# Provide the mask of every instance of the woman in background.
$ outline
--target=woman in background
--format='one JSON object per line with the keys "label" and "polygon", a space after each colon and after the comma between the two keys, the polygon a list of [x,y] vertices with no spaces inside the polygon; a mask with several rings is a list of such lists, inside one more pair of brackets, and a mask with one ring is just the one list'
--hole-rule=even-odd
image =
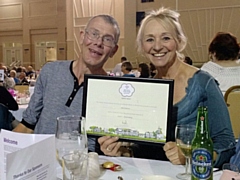
{"label": "woman in background", "polygon": [[155,66],[150,62],[149,64],[150,68],[150,77],[152,77],[152,78],[156,75],[157,71]]}
{"label": "woman in background", "polygon": [[210,44],[208,49],[209,51],[209,56],[211,60],[203,65],[201,69],[208,72],[210,74],[218,81],[219,85],[220,88],[223,94],[225,94],[226,90],[232,86],[236,85],[240,85],[240,61],[238,60],[239,50],[239,46],[237,40],[237,39],[233,34],[226,32],[218,32],[213,39]]}
{"label": "woman in background", "polygon": [[139,77],[142,78],[149,78],[150,76],[150,71],[149,66],[145,63],[140,63],[139,66],[138,71],[139,69],[140,75]]}

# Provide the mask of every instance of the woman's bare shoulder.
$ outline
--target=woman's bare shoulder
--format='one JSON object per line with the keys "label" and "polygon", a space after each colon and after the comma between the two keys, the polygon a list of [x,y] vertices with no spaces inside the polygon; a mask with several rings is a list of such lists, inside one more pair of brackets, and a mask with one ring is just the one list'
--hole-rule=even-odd
{"label": "woman's bare shoulder", "polygon": [[183,75],[184,73],[184,78],[188,79],[193,77],[194,74],[198,71],[199,71],[199,68],[196,67],[191,65],[185,64],[183,64],[182,73]]}

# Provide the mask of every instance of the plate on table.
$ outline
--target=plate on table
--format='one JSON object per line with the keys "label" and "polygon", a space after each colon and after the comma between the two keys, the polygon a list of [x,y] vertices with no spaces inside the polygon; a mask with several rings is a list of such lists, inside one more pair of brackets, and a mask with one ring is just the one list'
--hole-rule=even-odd
{"label": "plate on table", "polygon": [[175,180],[172,178],[167,176],[159,175],[146,175],[148,176],[143,176],[141,180]]}

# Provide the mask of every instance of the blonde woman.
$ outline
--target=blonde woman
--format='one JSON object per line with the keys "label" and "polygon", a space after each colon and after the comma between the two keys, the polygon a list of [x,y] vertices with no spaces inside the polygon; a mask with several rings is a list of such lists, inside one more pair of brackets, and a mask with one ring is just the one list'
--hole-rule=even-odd
{"label": "blonde woman", "polygon": [[[183,57],[180,52],[186,47],[187,39],[182,30],[181,24],[179,22],[179,13],[170,9],[160,8],[159,10],[153,11],[143,19],[137,37],[138,52],[139,52],[143,55],[156,67],[157,73],[154,78],[165,79],[174,79],[174,92],[173,105],[175,111],[171,114],[178,124],[196,124],[198,106],[204,105],[208,107],[208,118],[210,131],[210,135],[213,141],[214,147],[214,165],[217,167],[221,167],[224,162],[228,161],[234,152],[234,148],[235,142],[229,116],[228,110],[218,85],[213,77],[195,67],[189,65],[183,62]],[[117,142],[117,138],[105,137],[101,137],[98,141],[101,146],[101,150],[107,155],[120,155],[121,142]],[[174,164],[185,164],[185,159],[175,142],[167,142],[163,148],[168,159]],[[162,148],[153,147],[150,143],[149,146],[145,146],[139,145],[138,148],[134,148],[133,156],[138,157],[138,153],[142,157],[157,159],[161,159]],[[174,133],[174,128],[171,129]]]}

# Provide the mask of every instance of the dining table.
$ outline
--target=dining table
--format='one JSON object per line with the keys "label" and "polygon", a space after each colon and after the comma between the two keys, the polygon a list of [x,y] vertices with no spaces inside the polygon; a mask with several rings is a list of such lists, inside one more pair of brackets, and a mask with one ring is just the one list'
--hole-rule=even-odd
{"label": "dining table", "polygon": [[[99,163],[100,165],[108,161],[121,166],[122,170],[118,171],[114,171],[107,169],[105,169],[101,168],[101,176],[97,179],[100,180],[142,180],[142,176],[159,175],[171,178],[171,179],[175,179],[177,180],[176,176],[178,173],[182,173],[185,171],[185,167],[182,165],[174,165],[170,162],[169,161],[165,161],[146,159],[137,158],[123,157],[116,157],[104,156],[100,155],[99,158]],[[23,112],[28,106],[28,103],[24,104],[19,104],[19,109],[16,111],[11,111],[13,115],[17,120],[21,121]],[[219,180],[222,174],[222,171],[218,171],[218,170],[214,168],[213,179],[215,180]],[[61,173],[61,169],[56,170]],[[57,176],[59,177],[59,173],[57,173],[58,175]],[[61,178],[56,179],[61,180]]]}
{"label": "dining table", "polygon": [[[171,162],[167,161],[154,160],[146,159],[135,158],[123,157],[115,157],[103,156],[99,156],[99,163],[101,164],[107,161],[109,161],[119,165],[122,167],[122,171],[113,171],[108,169],[101,171],[101,175],[99,179],[100,180],[116,180],[120,177],[124,180],[141,180],[143,176],[155,175],[159,175],[168,177],[172,179],[177,179],[176,175],[179,173],[183,173],[185,171],[185,167],[182,165],[173,165]],[[222,171],[217,171],[219,170],[214,168],[214,180],[219,180],[222,173]]]}
{"label": "dining table", "polygon": [[[179,179],[175,176],[179,173],[184,173],[186,168],[182,165],[174,165],[170,162],[169,161],[165,161],[146,159],[137,158],[123,157],[113,157],[100,155],[99,157],[100,175],[98,178],[94,179],[88,179],[91,180],[143,180],[143,177],[157,175],[160,177],[156,179],[162,180],[169,179],[174,180]],[[102,164],[103,164],[107,162],[111,162],[115,164],[116,165],[120,165],[122,170],[118,171],[113,171],[109,169],[106,169],[102,168]],[[222,174],[222,173],[221,169],[220,172],[217,168],[213,168],[213,179],[215,180],[219,180]],[[62,172],[61,167],[57,162],[57,180],[62,180]],[[91,166],[88,167],[91,168]],[[191,179],[190,177],[189,180]]]}

